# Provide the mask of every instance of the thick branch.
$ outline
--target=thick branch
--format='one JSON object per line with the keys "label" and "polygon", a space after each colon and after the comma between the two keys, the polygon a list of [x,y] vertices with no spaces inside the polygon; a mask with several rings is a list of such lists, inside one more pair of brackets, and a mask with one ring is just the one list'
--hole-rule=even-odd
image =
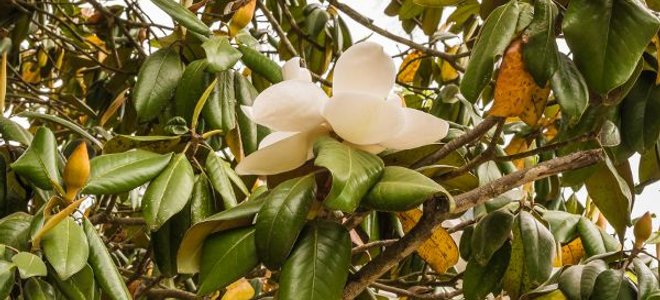
{"label": "thick branch", "polygon": [[343,299],[353,299],[364,289],[403,259],[414,252],[420,245],[432,235],[433,230],[452,214],[463,212],[518,186],[567,171],[585,167],[601,161],[604,157],[602,150],[596,149],[571,154],[544,162],[532,167],[521,170],[502,177],[488,184],[454,197],[455,207],[451,212],[445,207],[439,208],[434,204],[437,200],[433,199],[426,203],[424,215],[416,226],[398,242],[387,248],[377,257],[357,272],[352,281],[345,287]]}

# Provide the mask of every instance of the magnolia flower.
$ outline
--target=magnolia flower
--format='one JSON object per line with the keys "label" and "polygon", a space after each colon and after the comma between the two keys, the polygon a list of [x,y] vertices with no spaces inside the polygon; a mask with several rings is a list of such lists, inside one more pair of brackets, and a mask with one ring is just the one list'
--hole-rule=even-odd
{"label": "magnolia flower", "polygon": [[244,158],[236,168],[238,174],[268,175],[275,174],[295,169],[313,157],[312,146],[317,138],[332,131],[342,138],[346,144],[373,153],[378,153],[387,148],[401,150],[414,148],[435,142],[446,136],[448,129],[448,122],[418,110],[403,107],[399,97],[391,94],[395,81],[396,69],[392,58],[384,52],[381,45],[370,42],[363,42],[348,48],[335,64],[332,97],[328,97],[322,89],[311,81],[310,71],[300,67],[300,58],[294,58],[285,63],[282,69],[284,80],[268,88],[258,95],[251,107],[243,106],[243,110],[253,121],[274,131],[262,140],[257,151]]}

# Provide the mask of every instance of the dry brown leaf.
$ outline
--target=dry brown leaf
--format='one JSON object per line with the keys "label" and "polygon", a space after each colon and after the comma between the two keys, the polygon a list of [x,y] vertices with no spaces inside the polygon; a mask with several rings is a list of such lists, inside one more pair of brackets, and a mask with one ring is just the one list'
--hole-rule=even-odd
{"label": "dry brown leaf", "polygon": [[255,296],[255,291],[251,284],[244,278],[241,278],[227,287],[227,292],[223,295],[222,300],[248,300]]}
{"label": "dry brown leaf", "polygon": [[533,90],[531,101],[526,102],[524,109],[521,115],[520,114],[520,119],[527,124],[532,127],[536,126],[543,115],[550,91],[549,85],[544,88],[539,88],[541,87],[535,85],[534,92]]}
{"label": "dry brown leaf", "polygon": [[107,122],[117,111],[124,103],[127,98],[126,95],[127,90],[128,92],[128,88],[118,94],[103,114],[100,119],[99,124],[102,128]]}
{"label": "dry brown leaf", "polygon": [[[418,255],[423,259],[438,273],[444,273],[451,267],[455,265],[458,261],[459,254],[457,245],[451,236],[442,227],[433,232],[433,236],[423,243],[417,250]],[[419,209],[413,209],[408,211],[397,213],[405,233],[409,232],[419,220],[422,215],[422,211]]]}
{"label": "dry brown leaf", "polygon": [[414,77],[421,63],[421,58],[424,53],[418,50],[415,50],[406,56],[403,61],[397,74],[397,80],[404,83],[411,83],[414,79]]}

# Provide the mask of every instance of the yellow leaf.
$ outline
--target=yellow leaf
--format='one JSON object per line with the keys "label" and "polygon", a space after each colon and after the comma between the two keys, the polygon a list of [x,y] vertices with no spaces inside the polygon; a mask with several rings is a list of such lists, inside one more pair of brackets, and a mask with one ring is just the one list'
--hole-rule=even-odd
{"label": "yellow leaf", "polygon": [[4,113],[5,102],[7,87],[7,51],[5,51],[2,55],[0,59],[0,114]]}
{"label": "yellow leaf", "polygon": [[561,247],[561,255],[555,258],[554,267],[560,267],[566,265],[577,265],[584,256],[585,252],[581,239],[579,237],[565,245]]}
{"label": "yellow leaf", "polygon": [[227,291],[220,300],[248,300],[255,296],[255,291],[252,286],[245,278],[242,278],[237,281],[231,284],[227,287]]}
{"label": "yellow leaf", "polygon": [[[441,64],[441,78],[443,82],[449,82],[454,80],[458,78],[459,75],[457,71],[450,63],[445,60],[443,60]],[[453,46],[455,47],[450,47],[446,49],[446,52],[450,54],[456,54],[459,48],[459,46]]]}
{"label": "yellow leaf", "polygon": [[420,50],[415,50],[406,56],[403,61],[397,74],[397,80],[404,83],[411,83],[414,79],[414,77],[420,65],[421,61],[421,57],[423,56],[423,52],[419,51]]}
{"label": "yellow leaf", "polygon": [[558,289],[553,291],[542,295],[542,296],[535,298],[537,300],[564,300],[568,299],[563,293],[561,290]]}
{"label": "yellow leaf", "polygon": [[494,99],[494,103],[489,113],[490,115],[502,117],[514,117],[518,116],[525,122],[531,125],[535,125],[543,112],[549,91],[549,88],[542,88],[537,86],[532,76],[525,68],[522,53],[522,41],[519,38],[510,44],[504,55],[495,86]]}
{"label": "yellow leaf", "polygon": [[126,93],[128,90],[128,88],[119,93],[112,102],[103,114],[100,119],[99,124],[100,126],[104,126],[107,122],[116,112],[124,103],[126,99]]}
{"label": "yellow leaf", "polygon": [[40,73],[40,69],[37,64],[31,61],[27,61],[22,64],[22,71],[21,76],[24,81],[28,83],[36,84],[40,82],[41,78]]}
{"label": "yellow leaf", "polygon": [[96,46],[100,48],[105,48],[105,44],[96,34],[92,34],[85,37],[85,41]]}
{"label": "yellow leaf", "polygon": [[227,145],[234,156],[239,163],[244,157],[244,153],[242,145],[241,137],[238,128],[234,128],[228,132],[225,138]]}
{"label": "yellow leaf", "polygon": [[[421,258],[425,260],[436,272],[441,273],[446,272],[451,267],[455,265],[458,261],[459,254],[457,245],[451,236],[442,227],[433,232],[433,235],[418,248],[417,252]],[[419,209],[413,209],[405,212],[397,213],[405,233],[409,232],[419,220],[422,215],[422,211]]]}
{"label": "yellow leaf", "polygon": [[255,9],[256,4],[256,0],[247,0],[242,6],[237,9],[231,19],[229,26],[229,32],[230,36],[234,36],[241,30],[249,24],[253,17]]}
{"label": "yellow leaf", "polygon": [[[518,154],[529,150],[529,145],[526,139],[518,136],[514,136],[510,142],[504,150],[508,155]],[[524,159],[518,159],[513,161],[514,164],[519,171],[525,167],[525,163]]]}

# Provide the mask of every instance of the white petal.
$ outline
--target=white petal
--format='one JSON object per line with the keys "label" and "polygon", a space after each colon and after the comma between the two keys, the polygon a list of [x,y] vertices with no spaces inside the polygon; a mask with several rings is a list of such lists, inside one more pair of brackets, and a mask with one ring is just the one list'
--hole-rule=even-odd
{"label": "white petal", "polygon": [[303,80],[301,81],[311,82],[311,75],[309,71],[305,68],[301,67],[301,61],[300,57],[294,57],[289,60],[283,65],[282,69],[282,73],[284,80]]}
{"label": "white petal", "polygon": [[324,91],[319,87],[310,82],[295,80],[291,81],[283,81],[268,88],[257,96],[252,107],[252,120],[259,124],[270,128],[276,131],[305,131],[319,126],[324,120],[320,113],[328,98]]}
{"label": "white petal", "polygon": [[253,114],[253,110],[251,106],[241,105],[240,107],[242,111],[249,119],[254,121]]}
{"label": "white petal", "polygon": [[359,145],[351,143],[347,141],[344,141],[344,144],[348,145],[357,149],[374,154],[378,154],[386,150],[386,147],[384,147],[378,144],[364,145]]}
{"label": "white petal", "polygon": [[383,99],[387,97],[395,82],[396,70],[393,60],[384,50],[382,46],[376,43],[370,42],[362,42],[352,46],[343,53],[338,59],[334,70],[333,81],[333,93],[338,94],[344,92],[354,92],[367,93]]}
{"label": "white petal", "polygon": [[409,108],[403,108],[405,119],[403,126],[399,132],[380,144],[388,148],[401,150],[414,148],[433,143],[445,137],[448,133],[449,125],[447,122],[430,114],[417,110]]}
{"label": "white petal", "polygon": [[312,149],[314,140],[319,136],[327,133],[327,129],[320,128],[316,128],[310,131],[295,133],[290,132],[286,133],[279,132],[273,133],[264,138],[260,144],[259,150],[245,157],[236,167],[236,172],[240,175],[269,175],[276,174],[292,170],[304,164],[307,160],[311,158]]}
{"label": "white petal", "polygon": [[345,140],[354,144],[364,145],[378,144],[399,131],[404,121],[404,115],[402,109],[392,102],[369,94],[349,93],[342,93],[340,94],[335,94],[327,103],[324,109],[323,114],[326,119],[336,133]]}

